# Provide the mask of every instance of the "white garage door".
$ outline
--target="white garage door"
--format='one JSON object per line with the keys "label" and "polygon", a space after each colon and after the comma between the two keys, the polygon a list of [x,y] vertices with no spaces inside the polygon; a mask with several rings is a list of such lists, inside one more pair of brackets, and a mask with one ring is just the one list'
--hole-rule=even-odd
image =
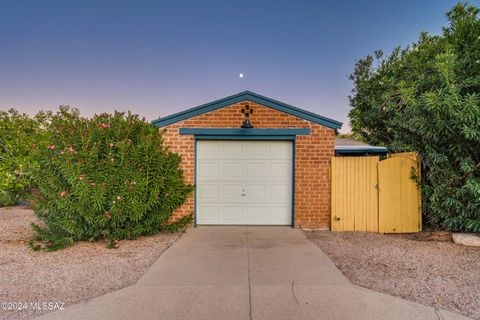
{"label": "white garage door", "polygon": [[292,142],[286,141],[220,141],[212,140],[208,141],[200,140],[197,144],[197,202],[196,206],[197,224],[209,224],[242,225],[246,224],[263,225],[291,225],[292,211]]}

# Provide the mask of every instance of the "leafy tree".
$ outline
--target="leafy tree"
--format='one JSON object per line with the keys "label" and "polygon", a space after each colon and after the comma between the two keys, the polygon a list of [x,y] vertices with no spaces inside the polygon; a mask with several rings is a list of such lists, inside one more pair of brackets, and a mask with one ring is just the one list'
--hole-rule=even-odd
{"label": "leafy tree", "polygon": [[37,240],[42,240],[48,250],[53,250],[67,246],[79,240],[91,240],[106,239],[109,246],[114,246],[117,239],[132,239],[142,235],[150,235],[161,231],[178,229],[191,221],[191,217],[186,217],[174,223],[169,223],[169,219],[173,211],[182,205],[192,190],[192,186],[184,183],[182,171],[179,167],[181,157],[162,146],[162,136],[155,127],[141,119],[137,115],[121,113],[97,115],[89,119],[80,116],[78,110],[63,107],[55,114],[51,114],[48,119],[48,144],[36,149],[35,158],[38,166],[34,173],[34,180],[40,189],[35,198],[35,213],[44,223],[40,225],[33,225]]}
{"label": "leafy tree", "polygon": [[480,233],[480,21],[479,17],[480,9],[461,2],[446,14],[450,22],[437,37],[423,32],[418,41],[403,49],[397,48],[385,59],[380,51],[358,61],[350,78],[354,83],[354,89],[350,98],[351,110],[349,114],[353,133],[370,143],[386,146],[394,151],[418,151],[425,167],[423,186],[424,213],[430,225],[455,230]]}

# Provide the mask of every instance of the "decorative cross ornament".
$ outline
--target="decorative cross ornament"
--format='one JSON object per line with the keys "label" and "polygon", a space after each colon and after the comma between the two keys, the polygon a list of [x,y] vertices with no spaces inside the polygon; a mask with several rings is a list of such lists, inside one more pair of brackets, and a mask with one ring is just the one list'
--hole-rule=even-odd
{"label": "decorative cross ornament", "polygon": [[247,104],[244,108],[241,109],[241,113],[244,114],[245,118],[245,119],[241,127],[246,129],[253,128],[253,126],[250,122],[250,115],[254,113],[253,112],[254,110],[250,108],[251,107]]}

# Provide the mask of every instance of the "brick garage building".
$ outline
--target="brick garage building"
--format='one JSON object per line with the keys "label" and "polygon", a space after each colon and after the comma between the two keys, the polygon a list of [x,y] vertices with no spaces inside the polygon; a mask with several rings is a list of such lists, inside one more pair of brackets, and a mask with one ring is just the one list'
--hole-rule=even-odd
{"label": "brick garage building", "polygon": [[[164,143],[181,156],[186,181],[195,185],[195,193],[173,216],[173,220],[194,212],[195,224],[253,225],[291,225],[297,228],[311,228],[328,229],[330,225],[330,181],[329,177],[330,157],[334,156],[335,132],[341,127],[341,123],[290,105],[247,91],[152,121],[164,135]],[[254,128],[248,128],[247,118]]]}

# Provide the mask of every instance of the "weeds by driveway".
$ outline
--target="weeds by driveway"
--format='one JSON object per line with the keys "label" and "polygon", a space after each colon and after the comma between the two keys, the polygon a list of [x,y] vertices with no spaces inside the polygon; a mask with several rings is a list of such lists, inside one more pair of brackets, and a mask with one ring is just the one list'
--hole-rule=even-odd
{"label": "weeds by driveway", "polygon": [[[157,258],[178,238],[179,234],[160,234],[149,237],[144,237],[134,241],[119,241],[119,249],[107,249],[104,243],[97,243],[81,242],[72,247],[54,252],[34,252],[26,245],[32,235],[30,223],[36,221],[31,209],[16,208],[0,208],[0,302],[34,302],[60,302],[65,303],[65,307],[77,302],[95,297],[134,284]],[[29,307],[23,310],[9,311],[0,309],[0,319],[23,319],[37,316],[48,311],[34,311]]]}
{"label": "weeds by driveway", "polygon": [[466,247],[449,242],[417,241],[418,237],[410,235],[386,235],[366,233],[316,231],[318,232],[305,232],[306,236],[320,247],[327,254],[350,281],[357,285],[426,305],[440,308],[465,315],[480,320],[480,248]]}

